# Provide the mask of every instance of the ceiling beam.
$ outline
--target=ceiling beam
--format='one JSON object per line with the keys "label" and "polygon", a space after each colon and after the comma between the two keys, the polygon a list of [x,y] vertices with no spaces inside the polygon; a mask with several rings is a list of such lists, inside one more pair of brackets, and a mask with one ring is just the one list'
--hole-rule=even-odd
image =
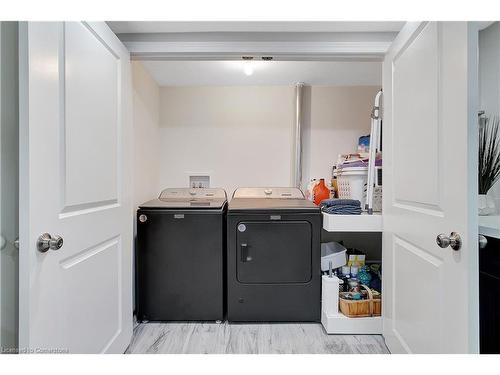
{"label": "ceiling beam", "polygon": [[117,34],[131,53],[131,57],[136,60],[228,60],[241,59],[241,56],[251,56],[258,58],[265,56],[271,56],[276,60],[326,60],[330,61],[345,60],[361,60],[380,61],[388,50],[396,34],[391,32],[373,33],[237,33],[176,33],[136,34]]}
{"label": "ceiling beam", "polygon": [[319,32],[399,32],[405,22],[393,21],[388,22],[372,21],[262,21],[109,21],[108,24],[115,33],[166,33],[207,32]]}

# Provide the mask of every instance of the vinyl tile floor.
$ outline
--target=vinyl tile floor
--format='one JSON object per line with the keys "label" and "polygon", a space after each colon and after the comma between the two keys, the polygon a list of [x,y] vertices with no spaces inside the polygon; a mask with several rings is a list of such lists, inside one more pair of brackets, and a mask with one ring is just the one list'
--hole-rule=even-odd
{"label": "vinyl tile floor", "polygon": [[136,326],[132,340],[126,352],[132,354],[140,353],[177,354],[365,354],[389,354],[382,335],[327,335],[321,324],[309,323],[232,324],[225,322],[220,324],[212,323],[181,323],[143,323]]}

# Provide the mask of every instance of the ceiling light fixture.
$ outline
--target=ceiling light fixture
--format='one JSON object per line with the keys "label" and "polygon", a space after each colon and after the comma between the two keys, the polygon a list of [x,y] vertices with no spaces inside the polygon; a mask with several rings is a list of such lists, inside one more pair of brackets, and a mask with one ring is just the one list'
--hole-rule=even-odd
{"label": "ceiling light fixture", "polygon": [[249,61],[244,63],[244,72],[247,76],[251,76],[252,75],[254,71],[251,61]]}
{"label": "ceiling light fixture", "polygon": [[245,75],[250,76],[253,74],[254,70],[253,63],[252,64],[253,57],[251,56],[242,56],[243,62],[243,70],[245,74]]}

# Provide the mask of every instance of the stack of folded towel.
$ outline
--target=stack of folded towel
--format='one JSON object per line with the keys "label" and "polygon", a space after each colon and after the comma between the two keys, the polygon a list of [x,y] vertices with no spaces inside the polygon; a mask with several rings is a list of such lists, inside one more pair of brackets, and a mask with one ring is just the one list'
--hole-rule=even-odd
{"label": "stack of folded towel", "polygon": [[326,199],[321,202],[320,206],[323,212],[330,214],[349,215],[361,215],[361,204],[359,200],[345,199]]}

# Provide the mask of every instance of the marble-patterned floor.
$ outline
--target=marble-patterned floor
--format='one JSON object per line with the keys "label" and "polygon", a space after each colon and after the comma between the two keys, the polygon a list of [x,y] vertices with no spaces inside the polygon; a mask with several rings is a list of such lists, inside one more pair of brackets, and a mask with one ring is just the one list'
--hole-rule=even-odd
{"label": "marble-patterned floor", "polygon": [[221,324],[213,323],[147,323],[139,324],[135,329],[131,344],[125,353],[196,354],[343,354],[357,353],[382,354],[389,353],[381,335],[327,335],[320,324],[309,323],[245,324],[230,324],[226,322]]}

